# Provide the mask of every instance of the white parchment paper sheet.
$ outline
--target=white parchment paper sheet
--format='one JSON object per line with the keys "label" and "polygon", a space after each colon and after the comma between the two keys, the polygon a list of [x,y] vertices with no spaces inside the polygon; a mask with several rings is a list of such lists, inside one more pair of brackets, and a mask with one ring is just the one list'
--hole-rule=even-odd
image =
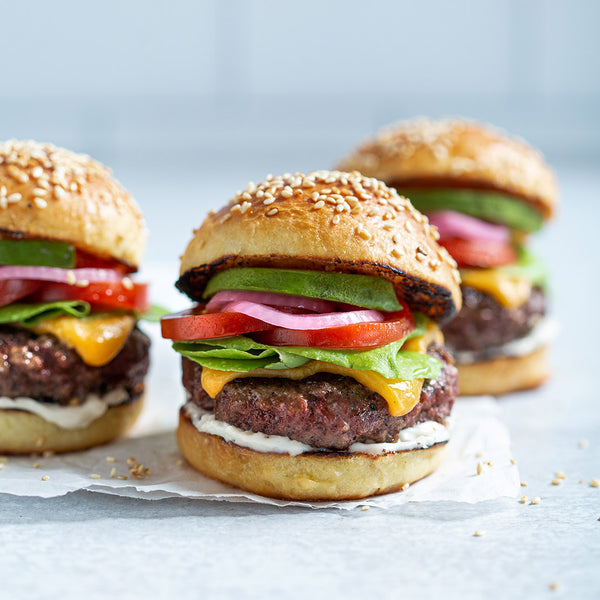
{"label": "white parchment paper sheet", "polygon": [[[85,490],[150,500],[179,497],[236,502],[257,502],[280,506],[333,507],[350,509],[360,505],[386,508],[409,502],[434,501],[449,501],[473,503],[505,496],[514,497],[519,494],[519,475],[516,465],[511,462],[510,438],[507,430],[498,417],[498,409],[493,398],[459,398],[454,409],[455,423],[445,462],[436,472],[402,492],[385,495],[359,501],[310,503],[281,501],[250,494],[204,477],[188,466],[182,459],[177,447],[173,431],[156,431],[157,421],[149,428],[156,430],[87,451],[48,457],[7,457],[0,472],[0,492],[23,496],[54,497],[80,490]],[[151,469],[152,475],[138,480],[130,474],[127,462],[128,457],[135,457],[136,461]],[[126,480],[109,477],[114,466],[117,475],[126,476]],[[477,465],[481,462],[483,466],[481,474],[477,475]]]}

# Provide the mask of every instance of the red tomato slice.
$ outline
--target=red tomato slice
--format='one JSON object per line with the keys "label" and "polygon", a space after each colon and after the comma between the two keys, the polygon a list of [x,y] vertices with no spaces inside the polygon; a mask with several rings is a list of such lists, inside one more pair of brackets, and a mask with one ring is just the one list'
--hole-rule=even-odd
{"label": "red tomato slice", "polygon": [[36,281],[15,279],[13,280],[4,280],[0,281],[0,306],[4,306],[23,298],[32,294],[40,287],[41,283]]}
{"label": "red tomato slice", "polygon": [[254,339],[260,343],[276,346],[295,346],[346,349],[379,347],[401,339],[415,329],[415,321],[411,312],[406,306],[404,310],[388,314],[386,320],[382,322],[369,322],[329,328],[318,330],[297,330],[278,328],[253,335]]}
{"label": "red tomato slice", "polygon": [[103,259],[81,250],[77,249],[76,254],[76,268],[93,268],[112,269],[124,274],[133,272],[137,269],[113,259]]}
{"label": "red tomato slice", "polygon": [[487,268],[505,265],[515,262],[517,258],[516,250],[509,244],[511,243],[485,240],[467,240],[459,238],[451,238],[444,240],[440,240],[440,245],[444,246],[456,261],[459,267],[476,267]]}
{"label": "red tomato slice", "polygon": [[195,340],[236,336],[251,332],[265,331],[274,327],[252,317],[239,313],[215,313],[203,314],[204,304],[192,309],[168,315],[161,318],[161,331],[164,338],[180,341],[191,341]]}
{"label": "red tomato slice", "polygon": [[33,299],[39,302],[47,302],[63,300],[81,300],[87,302],[95,308],[123,309],[144,312],[149,309],[148,294],[148,284],[134,283],[127,286],[120,282],[92,282],[84,287],[60,283],[44,283],[40,290],[36,293]]}

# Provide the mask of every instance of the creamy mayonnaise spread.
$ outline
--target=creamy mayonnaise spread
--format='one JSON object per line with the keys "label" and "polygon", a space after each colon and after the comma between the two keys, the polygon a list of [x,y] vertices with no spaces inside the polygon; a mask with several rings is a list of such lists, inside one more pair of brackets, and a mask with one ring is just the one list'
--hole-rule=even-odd
{"label": "creamy mayonnaise spread", "polygon": [[86,427],[105,413],[109,407],[121,404],[130,398],[129,394],[122,386],[102,396],[90,393],[81,405],[63,406],[56,404],[42,402],[26,397],[11,398],[5,397],[0,397],[0,409],[20,410],[38,415],[45,420],[53,423],[64,429],[81,429]]}
{"label": "creamy mayonnaise spread", "polygon": [[[268,452],[286,454],[294,456],[307,452],[319,450],[301,442],[282,436],[245,431],[225,422],[217,420],[214,414],[203,410],[192,402],[187,402],[184,407],[184,411],[190,418],[192,423],[198,431],[219,436],[229,442],[260,452]],[[348,452],[375,454],[382,454],[429,447],[435,444],[448,441],[450,424],[449,419],[446,425],[432,421],[427,421],[400,431],[398,441],[390,443],[355,443],[349,447]]]}
{"label": "creamy mayonnaise spread", "polygon": [[544,318],[538,322],[530,332],[525,336],[511,341],[503,345],[487,348],[485,350],[477,352],[473,351],[453,351],[454,358],[458,364],[468,364],[483,360],[489,360],[502,357],[517,357],[529,354],[545,346],[555,338],[558,331],[558,324],[556,320],[548,318]]}

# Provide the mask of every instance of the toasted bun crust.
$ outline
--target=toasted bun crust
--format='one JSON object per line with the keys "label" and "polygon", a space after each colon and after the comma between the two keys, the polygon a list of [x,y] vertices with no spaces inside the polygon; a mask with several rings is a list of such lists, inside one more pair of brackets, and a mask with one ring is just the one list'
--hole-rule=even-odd
{"label": "toasted bun crust", "polygon": [[537,151],[522,141],[497,130],[488,125],[461,119],[445,119],[434,121],[421,118],[396,124],[382,130],[371,140],[364,143],[340,163],[339,168],[343,170],[357,170],[369,176],[376,177],[395,187],[470,187],[497,190],[522,199],[540,212],[547,219],[553,215],[557,201],[557,186],[553,172]]}
{"label": "toasted bun crust", "polygon": [[446,444],[439,444],[430,448],[373,456],[364,454],[325,453],[293,456],[281,454],[259,452],[228,442],[217,436],[199,432],[185,414],[181,411],[177,437],[180,450],[191,466],[207,476],[253,493],[281,499],[311,501],[331,501],[357,499],[400,490],[403,485],[413,483],[434,471],[442,462]]}
{"label": "toasted bun crust", "polygon": [[437,242],[437,230],[405,199],[379,181],[354,173],[320,171],[304,175],[299,173],[271,178],[258,185],[251,183],[218,212],[209,215],[187,247],[181,262],[181,277],[176,286],[194,299],[200,300],[207,281],[216,272],[233,267],[262,267],[334,270],[380,276],[391,281],[412,309],[427,313],[433,320],[444,320],[454,315],[461,307],[458,270],[454,261]]}
{"label": "toasted bun crust", "polygon": [[81,450],[106,443],[124,434],[134,423],[138,417],[143,407],[143,394],[124,404],[108,408],[106,412],[87,427],[82,429],[64,429],[34,414],[23,411],[13,410],[0,410],[0,454],[13,454],[38,453],[49,451],[60,453]]}
{"label": "toasted bun crust", "polygon": [[142,215],[135,201],[113,177],[107,168],[85,155],[37,142],[11,140],[0,144],[0,234],[66,241],[83,250],[103,258],[113,258],[137,269],[145,247],[146,230]]}
{"label": "toasted bun crust", "polygon": [[547,347],[543,347],[530,354],[518,357],[508,357],[470,364],[457,364],[459,379],[459,395],[481,395],[485,394],[500,395],[512,392],[534,388],[540,386],[549,376],[547,357],[548,351]]}

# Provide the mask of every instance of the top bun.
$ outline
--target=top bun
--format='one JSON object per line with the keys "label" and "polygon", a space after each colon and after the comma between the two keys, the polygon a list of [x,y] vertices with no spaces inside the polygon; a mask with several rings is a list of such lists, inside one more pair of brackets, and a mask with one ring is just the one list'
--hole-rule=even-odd
{"label": "top bun", "polygon": [[208,279],[217,272],[234,267],[268,267],[339,271],[380,276],[391,281],[399,294],[414,310],[425,313],[435,320],[442,321],[452,317],[461,307],[458,270],[454,261],[445,250],[437,244],[437,229],[405,199],[376,179],[365,177],[357,172],[317,171],[306,175],[299,173],[268,178],[258,185],[251,183],[218,212],[212,212],[195,234],[182,257],[180,278],[176,286],[195,300],[200,300]]}
{"label": "top bun", "polygon": [[142,215],[135,201],[111,175],[110,170],[89,157],[47,144],[30,141],[11,140],[0,144],[0,234],[70,242],[78,248],[102,258],[113,258],[133,268],[138,268],[145,246],[146,230]]}
{"label": "top bun", "polygon": [[372,139],[364,143],[340,163],[339,168],[345,170],[358,170],[366,175],[378,178],[395,187],[459,187],[495,190],[520,198],[537,210],[546,220],[552,216],[557,202],[557,188],[554,174],[539,152],[522,141],[484,124],[457,118],[453,119],[431,120],[420,118],[414,120],[397,123],[382,130]]}

